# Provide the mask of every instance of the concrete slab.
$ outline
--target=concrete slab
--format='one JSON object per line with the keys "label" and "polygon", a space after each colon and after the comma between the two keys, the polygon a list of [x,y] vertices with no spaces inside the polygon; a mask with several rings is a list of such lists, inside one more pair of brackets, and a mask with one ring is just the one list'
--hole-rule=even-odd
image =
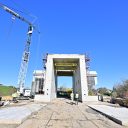
{"label": "concrete slab", "polygon": [[73,105],[69,104],[70,102],[70,100],[66,99],[57,99],[47,104],[44,108],[33,114],[27,119],[22,123],[19,125],[1,125],[0,123],[0,128],[125,128],[127,127],[118,124],[107,118],[98,112],[95,111],[89,107],[84,103],[80,103],[77,105]]}
{"label": "concrete slab", "polygon": [[32,114],[32,113],[37,111],[44,107],[46,104],[31,104],[27,105],[21,106],[20,107],[18,106],[14,107],[10,107],[4,108],[0,110],[0,124],[20,124],[26,119],[28,119],[26,118]]}
{"label": "concrete slab", "polygon": [[90,121],[85,121],[79,120],[75,121],[77,120],[73,121],[73,128],[97,128],[95,124],[94,124]]}
{"label": "concrete slab", "polygon": [[16,128],[45,128],[45,126],[48,122],[48,120],[34,119],[29,119],[25,121],[19,126]]}
{"label": "concrete slab", "polygon": [[128,109],[127,108],[119,107],[115,107],[104,105],[87,105],[90,107],[95,110],[100,112],[107,116],[114,121],[122,125],[127,126],[128,126]]}

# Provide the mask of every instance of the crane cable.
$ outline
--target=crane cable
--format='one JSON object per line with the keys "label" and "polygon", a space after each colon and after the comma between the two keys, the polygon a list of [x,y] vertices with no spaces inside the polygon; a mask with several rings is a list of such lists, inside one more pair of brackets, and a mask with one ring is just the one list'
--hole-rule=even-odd
{"label": "crane cable", "polygon": [[12,32],[13,26],[14,26],[15,18],[13,15],[11,18],[12,19],[11,22],[9,29],[7,33],[6,39],[8,40]]}
{"label": "crane cable", "polygon": [[15,9],[20,12],[33,18],[32,24],[34,24],[37,19],[38,18],[34,15],[29,12],[31,11],[29,11],[17,3],[13,0],[11,0],[14,4],[23,10],[25,11],[23,11]]}
{"label": "crane cable", "polygon": [[[7,5],[0,2],[0,8],[2,6],[6,6],[15,11],[19,12],[28,16],[32,18],[33,18],[31,23],[34,24],[35,22],[36,20],[37,22],[37,17],[29,12],[24,8],[22,6],[22,10],[26,10],[24,11],[22,11],[18,9],[12,8],[14,7],[7,6]],[[13,2],[15,5],[20,7],[21,8],[17,3],[13,1]],[[38,30],[35,31],[40,32]],[[34,25],[33,27],[35,27]]]}
{"label": "crane cable", "polygon": [[[38,33],[38,40],[36,50],[36,54],[35,58],[36,56],[35,61],[35,69],[33,70],[37,69],[37,63],[39,54],[39,50],[41,41],[40,42],[41,37],[41,33]],[[39,29],[39,22],[38,24],[38,31]]]}

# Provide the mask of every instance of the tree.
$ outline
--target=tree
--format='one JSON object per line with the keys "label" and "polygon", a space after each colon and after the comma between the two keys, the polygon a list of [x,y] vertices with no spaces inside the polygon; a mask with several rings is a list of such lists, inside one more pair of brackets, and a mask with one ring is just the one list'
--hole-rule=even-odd
{"label": "tree", "polygon": [[117,96],[117,92],[115,91],[113,91],[111,95],[112,95],[113,98],[116,98]]}
{"label": "tree", "polygon": [[64,86],[60,86],[60,91],[66,91],[66,88]]}
{"label": "tree", "polygon": [[90,96],[94,96],[97,95],[97,90],[95,89],[90,89],[88,93]]}
{"label": "tree", "polygon": [[107,92],[108,89],[104,87],[102,87],[96,90],[98,90],[98,94],[99,93],[103,95]]}
{"label": "tree", "polygon": [[128,80],[124,80],[120,83],[116,84],[113,88],[113,90],[117,93],[117,97],[121,97],[122,98],[126,97],[128,90]]}
{"label": "tree", "polygon": [[111,96],[111,92],[113,92],[111,90],[106,88],[107,87],[100,87],[102,88],[98,88],[97,91],[98,93],[102,95]]}

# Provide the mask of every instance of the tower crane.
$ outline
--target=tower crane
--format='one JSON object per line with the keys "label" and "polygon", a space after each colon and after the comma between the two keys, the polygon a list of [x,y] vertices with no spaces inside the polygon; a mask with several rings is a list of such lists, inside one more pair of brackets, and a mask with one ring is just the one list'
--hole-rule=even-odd
{"label": "tower crane", "polygon": [[18,83],[17,83],[19,88],[20,94],[23,94],[25,81],[26,76],[27,72],[28,62],[29,62],[30,50],[31,39],[33,31],[34,25],[29,21],[23,17],[13,10],[6,6],[0,3],[0,7],[5,10],[5,11],[9,13],[20,20],[28,24],[28,27],[27,38],[25,46],[22,57],[20,69],[18,79]]}

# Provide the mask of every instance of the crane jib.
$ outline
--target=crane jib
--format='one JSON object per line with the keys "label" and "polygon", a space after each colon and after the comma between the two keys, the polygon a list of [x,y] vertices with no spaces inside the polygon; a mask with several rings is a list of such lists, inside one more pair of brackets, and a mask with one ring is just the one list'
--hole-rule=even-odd
{"label": "crane jib", "polygon": [[11,14],[17,18],[25,22],[31,26],[33,26],[32,23],[25,19],[25,18],[21,16],[17,13],[11,9],[4,5],[0,4],[0,7],[4,8],[3,9]]}

